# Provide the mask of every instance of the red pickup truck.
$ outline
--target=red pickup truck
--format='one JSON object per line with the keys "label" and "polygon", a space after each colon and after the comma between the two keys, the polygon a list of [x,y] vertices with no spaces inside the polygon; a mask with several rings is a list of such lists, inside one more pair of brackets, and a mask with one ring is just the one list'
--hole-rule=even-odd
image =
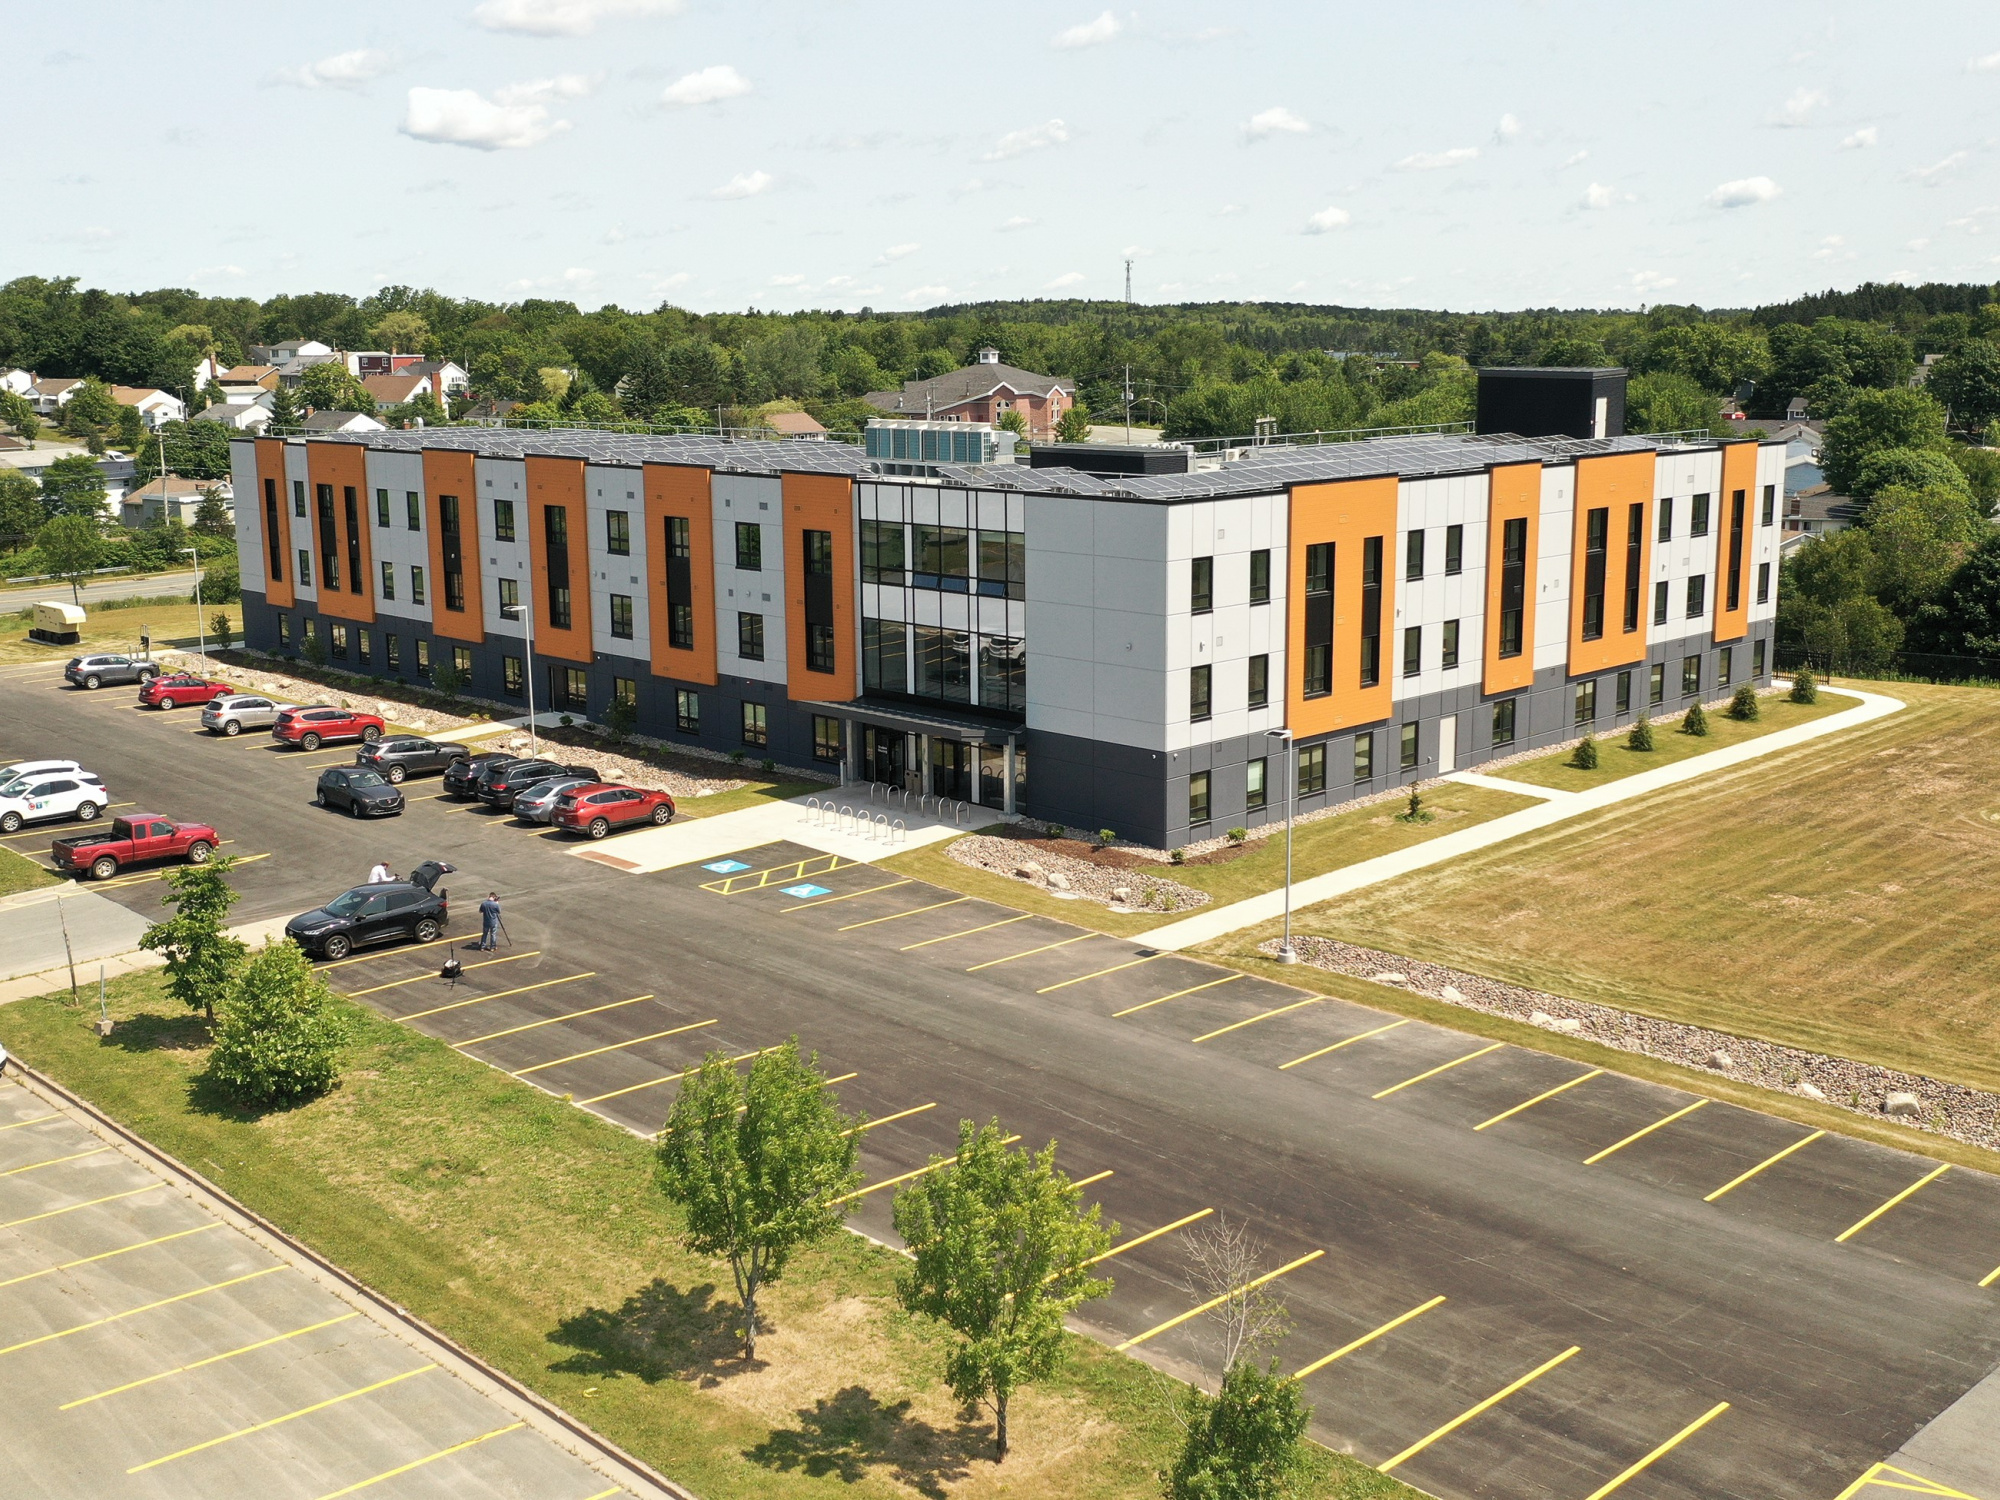
{"label": "red pickup truck", "polygon": [[55,840],[50,848],[56,868],[107,880],[124,866],[167,859],[182,859],[198,865],[208,861],[220,840],[217,831],[207,825],[175,822],[160,815],[142,812],[114,818],[106,829]]}

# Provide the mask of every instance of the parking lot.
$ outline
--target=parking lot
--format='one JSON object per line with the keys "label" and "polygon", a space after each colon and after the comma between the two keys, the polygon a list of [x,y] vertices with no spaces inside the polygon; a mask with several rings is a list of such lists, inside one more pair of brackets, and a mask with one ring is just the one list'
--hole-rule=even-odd
{"label": "parking lot", "polygon": [[[658,1130],[682,1071],[716,1048],[743,1059],[796,1033],[868,1121],[854,1227],[887,1240],[893,1186],[953,1147],[959,1118],[996,1116],[1030,1143],[1059,1139],[1063,1163],[1120,1223],[1112,1296],[1084,1308],[1092,1332],[1181,1372],[1199,1352],[1177,1238],[1219,1214],[1253,1223],[1293,1324],[1277,1356],[1305,1379],[1321,1439],[1441,1496],[1835,1497],[2000,1362],[2000,1181],[1554,1057],[1352,1005],[781,843],[643,877],[569,857],[575,843],[411,784],[404,817],[365,826],[311,807],[311,766],[351,759],[351,746],[310,755],[191,735],[193,714],[138,714],[122,689],[90,696],[17,683],[0,756],[73,754],[150,810],[213,822],[245,852],[274,855],[241,871],[245,919],[302,911],[360,879],[372,860],[449,859],[461,946],[485,889],[501,891],[509,939],[494,955],[469,953],[456,987],[436,978],[436,950],[375,949],[328,968],[338,988],[489,1063],[641,1134]],[[141,911],[157,896],[138,878],[109,894]]]}

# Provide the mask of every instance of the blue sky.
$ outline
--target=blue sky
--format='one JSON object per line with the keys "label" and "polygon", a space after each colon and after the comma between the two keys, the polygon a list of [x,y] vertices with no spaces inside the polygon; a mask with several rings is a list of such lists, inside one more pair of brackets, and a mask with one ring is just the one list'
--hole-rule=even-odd
{"label": "blue sky", "polygon": [[395,281],[502,300],[535,294],[632,307],[904,309],[967,299],[1121,295],[1128,254],[1138,301],[1259,299],[1459,309],[1755,303],[1867,280],[2000,280],[2000,9],[1946,0],[1920,6],[1519,3],[1167,3],[1132,9],[1024,0],[1005,7],[887,7],[850,0],[451,0],[302,7],[131,4],[18,8],[9,18],[11,118],[37,124],[10,159],[11,210],[0,224],[0,276],[71,274],[118,289],[187,284],[212,295],[372,289]]}

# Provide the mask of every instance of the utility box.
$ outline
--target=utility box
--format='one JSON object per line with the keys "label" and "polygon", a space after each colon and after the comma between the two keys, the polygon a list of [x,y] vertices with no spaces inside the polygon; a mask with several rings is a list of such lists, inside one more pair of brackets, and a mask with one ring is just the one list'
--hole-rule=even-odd
{"label": "utility box", "polygon": [[1189,470],[1189,450],[1177,444],[1138,444],[1055,443],[1034,445],[1028,453],[1032,468],[1067,468],[1105,478],[1145,475],[1186,474]]}
{"label": "utility box", "polygon": [[85,609],[75,604],[50,601],[35,603],[33,624],[28,634],[30,639],[39,643],[54,646],[74,646],[80,642],[81,629],[86,619]]}
{"label": "utility box", "polygon": [[1623,368],[1550,367],[1497,367],[1478,370],[1476,429],[1480,434],[1511,433],[1526,437],[1606,438],[1624,436],[1627,371]]}

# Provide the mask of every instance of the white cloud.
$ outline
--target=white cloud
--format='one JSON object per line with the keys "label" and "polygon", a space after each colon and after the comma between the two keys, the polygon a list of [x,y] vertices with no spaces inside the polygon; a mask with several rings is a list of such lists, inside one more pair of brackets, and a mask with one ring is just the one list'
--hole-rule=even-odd
{"label": "white cloud", "polygon": [[1561,170],[1580,164],[1589,158],[1589,153],[1587,149],[1582,149],[1574,153],[1561,164]]}
{"label": "white cloud", "polygon": [[1828,96],[1822,91],[1801,86],[1795,89],[1780,108],[1770,118],[1770,123],[1781,128],[1797,128],[1809,125],[1814,112],[1828,103]]}
{"label": "white cloud", "polygon": [[1812,253],[1811,258],[1817,260],[1834,259],[1846,242],[1843,235],[1831,235],[1823,238],[1819,246]]}
{"label": "white cloud", "polygon": [[1046,284],[1044,289],[1053,291],[1075,286],[1086,280],[1085,276],[1081,273],[1072,271],[1057,277]]}
{"label": "white cloud", "polygon": [[1840,143],[1840,149],[1847,150],[1874,148],[1878,143],[1878,128],[1873,126],[1859,128],[1847,136]]}
{"label": "white cloud", "polygon": [[1066,142],[1069,138],[1068,128],[1061,119],[1052,119],[1042,125],[1010,132],[999,139],[994,149],[982,159],[990,161],[1004,160],[1030,152]]}
{"label": "white cloud", "polygon": [[721,186],[713,190],[710,196],[717,199],[743,199],[761,194],[773,184],[775,178],[761,169],[750,172],[738,174]]}
{"label": "white cloud", "polygon": [[227,264],[202,268],[196,275],[203,278],[219,276],[238,278],[247,275],[245,268],[235,265]]}
{"label": "white cloud", "polygon": [[794,287],[803,286],[807,279],[805,275],[797,273],[774,275],[770,278],[770,285],[784,287]]}
{"label": "white cloud", "polygon": [[392,52],[370,49],[357,49],[327,57],[301,67],[281,70],[278,75],[281,82],[304,88],[330,87],[353,90],[362,88],[369,82],[394,70],[399,61]]}
{"label": "white cloud", "polygon": [[409,92],[405,118],[399,129],[415,139],[432,143],[460,145],[483,151],[529,148],[570,127],[569,122],[551,119],[547,108],[539,103],[503,104],[472,91],[413,87]]}
{"label": "white cloud", "polygon": [[1612,208],[1622,203],[1634,201],[1634,195],[1622,192],[1613,187],[1592,181],[1587,187],[1577,205],[1584,210],[1604,210]]}
{"label": "white cloud", "polygon": [[550,104],[562,99],[585,98],[594,91],[599,79],[578,74],[563,74],[556,76],[507,85],[495,91],[493,97],[496,102],[505,106]]}
{"label": "white cloud", "polygon": [[1956,151],[1928,166],[1911,169],[1907,175],[1909,178],[1929,184],[1934,184],[1965,160],[1967,156],[1966,151]]}
{"label": "white cloud", "polygon": [[921,248],[921,243],[911,242],[896,245],[886,248],[876,262],[877,265],[885,265],[909,256]]}
{"label": "white cloud", "polygon": [[692,280],[691,274],[683,271],[663,276],[649,274],[641,278],[649,281],[656,290],[673,290],[685,285]]}
{"label": "white cloud", "polygon": [[537,36],[584,36],[593,33],[600,21],[668,15],[680,9],[680,0],[484,0],[473,9],[472,18],[486,29]]}
{"label": "white cloud", "polygon": [[662,93],[660,103],[670,107],[688,107],[704,105],[751,93],[751,83],[731,65],[714,65],[681,77]]}
{"label": "white cloud", "polygon": [[1477,159],[1480,151],[1477,147],[1447,149],[1441,152],[1412,154],[1401,159],[1394,164],[1394,171],[1423,171],[1456,168]]}
{"label": "white cloud", "polygon": [[1981,233],[1982,227],[1979,221],[1984,217],[2000,213],[2000,205],[1987,205],[1973,209],[1965,215],[1945,222],[1947,228],[1963,228],[1974,234]]}
{"label": "white cloud", "polygon": [[1038,224],[1039,220],[1032,217],[1017,215],[1007,220],[998,227],[1001,232],[1012,232],[1032,227]]}
{"label": "white cloud", "polygon": [[909,289],[903,295],[903,300],[911,303],[924,302],[935,303],[950,297],[951,289],[944,285],[925,285]]}
{"label": "white cloud", "polygon": [[1497,124],[1494,138],[1496,143],[1504,145],[1519,137],[1524,127],[1513,113],[1504,113]]}
{"label": "white cloud", "polygon": [[1244,133],[1251,140],[1265,139],[1281,133],[1300,134],[1309,133],[1311,127],[1305,119],[1284,106],[1274,106],[1253,116],[1243,127]]}
{"label": "white cloud", "polygon": [[1122,30],[1121,24],[1112,11],[1106,10],[1092,21],[1070,27],[1059,33],[1052,41],[1053,46],[1060,49],[1079,49],[1103,44],[1114,40]]}
{"label": "white cloud", "polygon": [[1707,201],[1714,207],[1732,209],[1767,202],[1780,195],[1782,189],[1770,177],[1762,175],[1721,183],[1708,196]]}
{"label": "white cloud", "polygon": [[1645,292],[1661,290],[1677,285],[1677,278],[1655,271],[1637,271],[1631,275],[1631,284],[1634,291]]}
{"label": "white cloud", "polygon": [[1336,206],[1330,206],[1308,217],[1304,233],[1319,234],[1333,232],[1346,228],[1351,224],[1351,217],[1347,211]]}
{"label": "white cloud", "polygon": [[1969,71],[2000,71],[2000,52],[1995,52],[1969,60],[1967,66]]}
{"label": "white cloud", "polygon": [[1931,242],[1928,237],[1919,237],[1906,242],[1905,248],[1914,251],[1921,251],[1927,248]]}

